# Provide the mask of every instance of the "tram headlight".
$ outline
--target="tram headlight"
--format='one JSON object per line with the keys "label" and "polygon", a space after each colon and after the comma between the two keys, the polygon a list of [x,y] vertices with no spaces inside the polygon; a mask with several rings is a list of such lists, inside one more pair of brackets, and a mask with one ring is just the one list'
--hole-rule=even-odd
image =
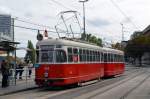
{"label": "tram headlight", "polygon": [[45,67],[45,71],[44,76],[46,78],[48,78],[49,67]]}
{"label": "tram headlight", "polygon": [[44,75],[45,78],[48,78],[48,72],[45,72]]}

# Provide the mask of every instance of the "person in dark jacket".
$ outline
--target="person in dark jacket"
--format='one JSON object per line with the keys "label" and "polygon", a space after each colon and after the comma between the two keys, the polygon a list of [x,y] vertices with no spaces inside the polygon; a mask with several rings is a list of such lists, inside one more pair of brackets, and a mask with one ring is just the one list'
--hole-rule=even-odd
{"label": "person in dark jacket", "polygon": [[8,64],[4,59],[1,64],[2,78],[2,88],[9,86],[8,78],[9,74],[9,65]]}
{"label": "person in dark jacket", "polygon": [[18,65],[19,69],[19,79],[22,79],[22,75],[24,70],[22,69],[24,68],[22,64],[21,63]]}

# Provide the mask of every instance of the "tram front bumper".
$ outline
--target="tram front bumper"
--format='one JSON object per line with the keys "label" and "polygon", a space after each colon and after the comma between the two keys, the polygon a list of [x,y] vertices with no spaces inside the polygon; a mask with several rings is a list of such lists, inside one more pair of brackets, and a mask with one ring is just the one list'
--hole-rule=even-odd
{"label": "tram front bumper", "polygon": [[64,79],[56,78],[55,79],[51,78],[38,78],[36,79],[35,80],[36,84],[40,86],[52,86],[55,85],[53,86],[58,85],[64,85]]}

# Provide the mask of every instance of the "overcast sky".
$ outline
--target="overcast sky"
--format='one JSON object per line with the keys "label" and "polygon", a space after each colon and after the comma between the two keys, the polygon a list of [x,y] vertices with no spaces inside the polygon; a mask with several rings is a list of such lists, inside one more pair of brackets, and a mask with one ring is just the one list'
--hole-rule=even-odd
{"label": "overcast sky", "polygon": [[[117,42],[121,41],[121,27],[120,23],[123,23],[124,25],[125,40],[128,40],[133,32],[138,30],[142,30],[147,27],[150,23],[150,12],[149,14],[150,6],[150,0],[90,0],[85,4],[86,8],[86,29],[87,33],[91,33],[109,42]],[[79,0],[0,0],[0,13],[5,14],[11,14],[15,19],[16,17],[19,19],[30,22],[38,24],[42,24],[50,27],[52,28],[41,27],[21,22],[17,21],[16,19],[15,24],[15,25],[19,25],[28,27],[37,28],[43,29],[54,30],[54,26],[59,22],[61,22],[60,18],[60,14],[59,14],[61,11],[74,10],[78,11],[78,15],[79,21],[82,26],[82,4],[77,1]],[[22,43],[18,46],[22,46],[26,48],[27,40],[32,40],[33,43],[36,44],[36,37],[37,31],[26,30],[24,29],[15,28],[15,35],[16,41],[18,41]],[[77,27],[79,26],[71,25],[73,26],[72,28],[73,32],[78,32],[81,30]],[[74,21],[76,21],[75,18],[70,20],[71,21],[66,24],[73,24]],[[50,37],[56,37],[56,34],[50,33],[49,34]],[[18,54],[20,56],[24,56],[23,52],[19,51]],[[65,19],[66,17],[70,15],[65,15]],[[62,25],[61,29],[64,29]]]}

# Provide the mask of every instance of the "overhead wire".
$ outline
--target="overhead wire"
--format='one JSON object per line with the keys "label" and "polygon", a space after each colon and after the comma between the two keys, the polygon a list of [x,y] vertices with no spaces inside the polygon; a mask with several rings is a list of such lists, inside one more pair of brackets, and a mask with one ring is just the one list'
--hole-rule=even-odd
{"label": "overhead wire", "polygon": [[37,26],[42,27],[48,28],[51,29],[55,29],[51,27],[46,25],[40,24],[35,23],[23,20],[16,18],[15,20],[25,23]]}
{"label": "overhead wire", "polygon": [[63,8],[71,10],[71,9],[67,7],[61,3],[55,0],[50,0],[53,2],[58,5],[63,7]]}
{"label": "overhead wire", "polygon": [[[45,31],[45,30],[34,28],[22,26],[14,25],[10,25],[18,28],[21,28],[29,30],[38,31],[38,30],[41,31]],[[55,31],[47,30],[47,32],[56,33],[58,32]],[[65,33],[63,31],[59,33]],[[74,34],[78,34],[80,33],[76,33]],[[70,32],[70,34],[71,34],[71,33]]]}
{"label": "overhead wire", "polygon": [[139,30],[139,27],[129,18],[126,14],[118,5],[114,0],[110,0],[112,4],[113,4],[115,8],[117,8],[120,13],[129,21],[130,21],[130,22],[135,28]]}

